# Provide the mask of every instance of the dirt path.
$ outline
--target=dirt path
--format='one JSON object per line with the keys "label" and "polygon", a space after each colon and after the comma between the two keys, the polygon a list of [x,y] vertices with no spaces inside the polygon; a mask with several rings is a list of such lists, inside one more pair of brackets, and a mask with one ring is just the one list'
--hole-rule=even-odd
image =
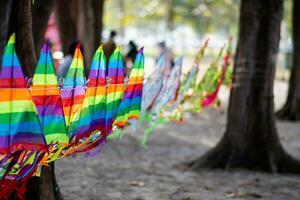
{"label": "dirt path", "polygon": [[[186,121],[183,125],[171,124],[157,128],[149,140],[148,149],[144,149],[139,145],[142,134],[141,130],[134,134],[130,133],[124,136],[121,141],[114,141],[106,145],[100,155],[89,158],[80,155],[75,158],[66,158],[56,162],[58,181],[66,200],[84,199],[91,200],[213,200],[246,199],[281,200],[300,200],[300,177],[288,175],[283,176],[256,172],[242,171],[225,172],[221,171],[204,171],[197,173],[188,170],[180,165],[197,157],[216,144],[224,132],[226,101],[221,111],[208,110],[198,115],[187,116]],[[300,158],[300,123],[278,122],[278,128],[283,145],[293,155]],[[275,94],[277,108],[283,103],[286,88],[286,84],[276,83]],[[222,98],[226,99],[229,94],[225,92]]]}

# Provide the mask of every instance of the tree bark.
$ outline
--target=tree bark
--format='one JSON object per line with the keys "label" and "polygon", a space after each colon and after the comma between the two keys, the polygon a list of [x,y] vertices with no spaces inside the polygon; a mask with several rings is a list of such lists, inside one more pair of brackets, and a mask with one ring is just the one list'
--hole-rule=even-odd
{"label": "tree bark", "polygon": [[57,24],[58,24],[60,39],[62,46],[63,53],[66,54],[68,53],[69,45],[73,42],[77,40],[78,40],[77,25],[79,11],[78,4],[79,0],[71,0],[73,1],[67,0],[54,0],[54,7]]}
{"label": "tree bark", "polygon": [[32,5],[31,0],[15,0],[14,2],[11,21],[10,25],[11,33],[15,32],[16,36],[16,51],[19,58],[25,74],[30,77],[33,75],[37,61],[34,45],[32,29]]}
{"label": "tree bark", "polygon": [[166,3],[167,4],[166,7],[167,12],[166,19],[166,27],[169,34],[173,29],[174,27],[174,13],[175,15],[174,11],[175,1],[173,0],[167,0]]}
{"label": "tree bark", "polygon": [[0,1],[0,31],[1,29],[0,36],[0,71],[2,67],[2,57],[4,52],[4,48],[8,39],[9,31],[9,21],[11,13],[12,6],[13,0],[9,0],[5,1]]}
{"label": "tree bark", "polygon": [[33,5],[32,14],[32,24],[33,36],[35,48],[35,52],[38,58],[39,56],[41,47],[42,47],[44,40],[44,36],[47,29],[48,21],[50,16],[53,11],[53,8],[54,4],[53,0],[35,0]]}
{"label": "tree bark", "polygon": [[276,114],[278,118],[283,119],[294,121],[296,121],[300,120],[300,11],[300,1],[298,0],[294,0],[293,3],[293,64],[290,77],[288,94],[286,102],[282,109],[279,110]]}
{"label": "tree bark", "polygon": [[102,36],[102,32],[103,24],[102,20],[103,16],[103,12],[104,0],[80,0],[79,11],[80,9],[79,16],[77,27],[78,37],[79,39],[82,43],[84,48],[85,64],[86,76],[88,73],[89,69],[92,58],[95,51],[99,46],[101,42]]}
{"label": "tree bark", "polygon": [[275,123],[273,96],[273,85],[276,60],[280,38],[280,27],[283,11],[283,0],[242,0],[241,6],[239,39],[237,49],[234,68],[234,82],[230,97],[230,104],[228,110],[226,133],[216,147],[210,150],[202,156],[189,164],[193,169],[208,168],[221,168],[225,169],[238,167],[239,168],[258,169],[271,172],[296,173],[300,173],[300,166],[298,162],[287,154],[281,145],[279,140]]}
{"label": "tree bark", "polygon": [[[9,20],[9,25],[5,27],[7,27],[7,31],[10,34],[14,32],[16,33],[16,51],[22,65],[24,72],[28,77],[32,77],[37,63],[33,38],[32,27],[32,0],[14,0],[11,6],[11,14]],[[41,175],[41,178],[36,177],[30,178],[26,186],[26,199],[34,200],[45,199],[49,200],[53,199],[62,199],[55,178],[54,168],[54,164],[50,164],[51,167],[43,167]],[[18,198],[14,195],[9,198],[14,199]],[[2,29],[1,31],[6,32],[6,29]],[[8,41],[0,41],[5,43]]]}
{"label": "tree bark", "polygon": [[88,74],[89,68],[92,58],[93,54],[100,44],[102,38],[103,20],[104,0],[75,0],[71,1],[65,0],[54,0],[55,13],[58,24],[62,46],[64,54],[68,53],[69,46],[72,42],[76,41],[80,41],[83,45],[84,49],[85,65],[86,74]]}

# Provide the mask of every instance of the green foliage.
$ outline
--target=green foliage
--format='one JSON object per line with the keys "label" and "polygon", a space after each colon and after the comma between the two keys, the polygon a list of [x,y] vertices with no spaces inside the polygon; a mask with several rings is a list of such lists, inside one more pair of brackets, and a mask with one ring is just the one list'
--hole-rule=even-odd
{"label": "green foliage", "polygon": [[125,0],[125,15],[123,16],[119,15],[120,11],[119,0],[111,0],[106,2],[106,14],[105,21],[109,28],[118,28],[120,24],[116,18],[124,20],[123,21],[124,26],[136,26],[142,28],[155,29],[160,22],[167,20],[168,13],[172,15],[172,27],[175,28],[181,25],[186,25],[190,26],[199,34],[210,32],[216,32],[227,33],[227,36],[231,34],[235,35],[237,31],[237,24],[239,5],[239,0],[161,0]]}
{"label": "green foliage", "polygon": [[[170,23],[172,29],[182,25],[186,25],[192,27],[198,35],[211,32],[222,34],[226,36],[233,35],[237,35],[238,29],[238,18],[239,14],[240,0],[138,0],[140,1],[132,0],[111,0],[106,1],[105,14],[105,25],[110,29],[119,29],[121,22],[125,27],[132,26],[156,32],[158,26],[161,22]],[[287,25],[288,33],[291,33],[292,23],[292,0],[285,0],[284,3],[285,8],[284,17],[284,21]],[[123,1],[125,5],[123,10],[121,12],[120,1]],[[173,16],[170,18],[166,17],[169,15]]]}

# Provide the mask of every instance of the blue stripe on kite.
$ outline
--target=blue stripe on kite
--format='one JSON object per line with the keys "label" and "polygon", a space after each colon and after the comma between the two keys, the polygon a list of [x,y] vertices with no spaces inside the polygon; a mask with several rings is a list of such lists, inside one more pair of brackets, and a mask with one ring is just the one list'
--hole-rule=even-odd
{"label": "blue stripe on kite", "polygon": [[19,132],[30,132],[34,134],[43,134],[40,132],[42,132],[40,127],[37,123],[27,122],[21,122],[17,124],[10,124],[12,125],[6,124],[0,124],[0,136],[15,135]]}

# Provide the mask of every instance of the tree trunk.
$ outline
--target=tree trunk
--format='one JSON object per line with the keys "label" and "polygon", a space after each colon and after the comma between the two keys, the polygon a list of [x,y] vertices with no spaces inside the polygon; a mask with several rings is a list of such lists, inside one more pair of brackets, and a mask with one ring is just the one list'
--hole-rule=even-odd
{"label": "tree trunk", "polygon": [[77,25],[79,11],[78,13],[78,4],[79,0],[71,0],[73,1],[67,0],[54,0],[54,7],[56,19],[58,26],[59,30],[60,40],[64,54],[67,54],[69,47],[70,44],[75,41],[78,40]]}
{"label": "tree trunk", "polygon": [[166,3],[166,8],[167,12],[166,19],[166,27],[169,34],[173,29],[174,27],[174,7],[175,1],[173,0],[167,0]]}
{"label": "tree trunk", "polygon": [[102,39],[103,19],[104,0],[75,0],[71,1],[65,0],[54,0],[55,8],[55,13],[59,28],[60,35],[63,51],[65,54],[68,52],[69,46],[72,42],[79,40],[83,45],[84,49],[85,65],[86,74],[88,73],[90,64],[93,54],[100,44]]}
{"label": "tree trunk", "polygon": [[282,109],[277,112],[276,114],[280,119],[284,119],[293,121],[300,120],[300,11],[300,1],[298,0],[294,0],[293,7],[293,64],[290,77],[288,94],[286,102]]}
{"label": "tree trunk", "polygon": [[85,64],[86,76],[88,73],[90,64],[94,53],[99,46],[101,42],[103,23],[102,21],[103,13],[104,0],[80,0],[79,11],[79,19],[77,26],[78,37],[79,39],[82,43],[84,48]]}
{"label": "tree trunk", "polygon": [[273,90],[273,85],[276,60],[280,38],[280,27],[283,11],[283,0],[242,0],[241,6],[240,23],[239,39],[235,61],[234,72],[234,84],[231,93],[227,119],[227,128],[223,137],[216,147],[212,149],[196,160],[190,163],[190,166],[195,169],[206,168],[232,168],[237,167],[275,172],[300,173],[300,164],[286,153],[280,143],[277,132],[274,115]]}
{"label": "tree trunk", "polygon": [[0,1],[0,31],[1,29],[0,36],[0,71],[2,67],[2,57],[4,52],[4,48],[8,39],[9,32],[9,21],[11,13],[12,6],[13,0],[8,0],[4,1]]}
{"label": "tree trunk", "polygon": [[33,5],[32,14],[32,24],[33,36],[35,48],[35,52],[37,56],[38,57],[39,57],[40,51],[44,41],[44,36],[47,29],[48,21],[51,14],[53,10],[53,6],[54,4],[53,0],[46,0],[48,1],[42,0],[35,0]]}
{"label": "tree trunk", "polygon": [[[11,13],[9,21],[9,26],[5,26],[9,29],[10,34],[14,32],[16,33],[16,51],[22,65],[24,72],[28,77],[32,77],[34,72],[37,61],[34,45],[32,29],[32,0],[14,0],[11,6]],[[34,200],[43,199],[51,200],[52,199],[62,199],[55,178],[54,168],[54,164],[51,165],[51,167],[43,167],[42,171],[41,178],[35,177],[31,178],[28,182],[26,186],[26,199]],[[14,195],[9,199],[17,199]],[[6,29],[2,29],[1,31],[6,32]],[[0,41],[5,43],[8,41]]]}
{"label": "tree trunk", "polygon": [[34,45],[32,29],[32,5],[31,0],[15,0],[13,3],[12,13],[10,27],[10,34],[14,32],[16,33],[16,51],[21,63],[24,72],[26,76],[31,77],[33,75],[37,61]]}

